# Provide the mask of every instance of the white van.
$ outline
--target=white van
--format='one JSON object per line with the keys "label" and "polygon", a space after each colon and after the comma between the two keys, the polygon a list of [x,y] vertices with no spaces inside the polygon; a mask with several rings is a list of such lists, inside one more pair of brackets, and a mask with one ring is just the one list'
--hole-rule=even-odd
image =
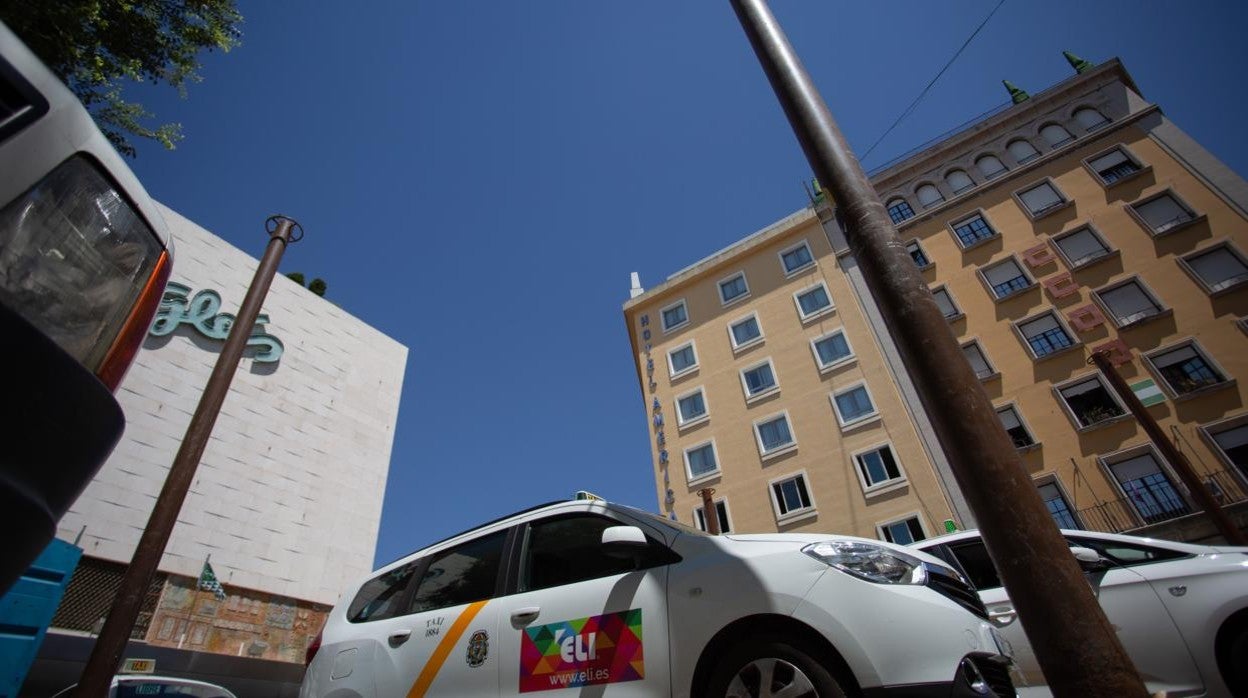
{"label": "white van", "polygon": [[974,591],[957,572],[930,555],[873,540],[818,534],[711,535],[636,509],[594,499],[544,504],[430,546],[383,568],[344,595],[311,648],[300,697],[497,696],[575,689],[578,696],[1014,696],[1007,652]]}

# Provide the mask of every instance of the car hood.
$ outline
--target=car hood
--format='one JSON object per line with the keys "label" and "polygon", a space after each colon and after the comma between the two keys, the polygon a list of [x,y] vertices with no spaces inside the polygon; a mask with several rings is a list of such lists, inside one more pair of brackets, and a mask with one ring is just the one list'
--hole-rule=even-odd
{"label": "car hood", "polygon": [[737,534],[724,534],[717,537],[738,543],[748,544],[755,543],[780,544],[789,543],[799,549],[809,544],[830,541],[854,541],[886,548],[940,567],[944,569],[950,569],[948,563],[924,551],[873,539],[841,535],[809,533],[777,533]]}

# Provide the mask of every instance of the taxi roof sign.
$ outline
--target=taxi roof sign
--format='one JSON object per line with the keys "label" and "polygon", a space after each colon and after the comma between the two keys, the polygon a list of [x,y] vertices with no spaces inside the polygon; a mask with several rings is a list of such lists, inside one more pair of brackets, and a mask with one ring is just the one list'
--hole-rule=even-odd
{"label": "taxi roof sign", "polygon": [[119,673],[126,674],[151,674],[155,672],[156,659],[138,658],[126,658]]}
{"label": "taxi roof sign", "polygon": [[596,495],[590,492],[584,490],[580,490],[575,493],[574,499],[580,501],[606,501],[605,498]]}

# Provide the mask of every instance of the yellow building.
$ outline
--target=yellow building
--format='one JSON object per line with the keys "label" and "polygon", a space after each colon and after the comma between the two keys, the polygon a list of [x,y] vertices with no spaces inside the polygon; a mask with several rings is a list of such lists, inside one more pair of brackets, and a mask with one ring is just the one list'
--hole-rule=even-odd
{"label": "yellow building", "polygon": [[[1121,373],[1217,497],[1231,505],[1248,497],[1248,396],[1235,379],[1248,365],[1248,186],[1146,101],[1117,59],[1094,67],[1070,57],[1080,73],[1032,97],[1016,91],[1016,102],[887,165],[871,179],[1021,453],[1022,461],[1060,525],[1195,539],[1211,535],[1188,491],[1087,358],[1093,350],[1111,348]],[[975,525],[828,202],[820,198],[804,209],[643,291],[636,282],[624,309],[649,422],[658,497],[663,512],[702,526],[699,489],[713,487],[722,525],[735,531],[819,530],[907,542],[942,531],[947,518],[962,527]]]}

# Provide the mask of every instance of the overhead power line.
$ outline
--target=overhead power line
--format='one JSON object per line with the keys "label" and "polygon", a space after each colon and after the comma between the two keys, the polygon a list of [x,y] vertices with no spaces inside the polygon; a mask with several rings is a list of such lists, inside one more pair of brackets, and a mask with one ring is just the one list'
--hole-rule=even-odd
{"label": "overhead power line", "polygon": [[911,114],[938,80],[951,66],[969,45],[1003,4],[1006,0],[1000,0],[997,4],[962,44],[936,75],[884,133],[871,145],[863,155],[861,160],[865,161],[875,149],[905,118]]}

